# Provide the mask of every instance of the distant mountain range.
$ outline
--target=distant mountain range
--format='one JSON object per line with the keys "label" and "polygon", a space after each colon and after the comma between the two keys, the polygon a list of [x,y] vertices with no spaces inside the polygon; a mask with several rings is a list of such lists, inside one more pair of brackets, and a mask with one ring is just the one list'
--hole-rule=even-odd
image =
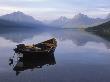
{"label": "distant mountain range", "polygon": [[110,19],[110,15],[108,15],[106,19],[96,18],[91,18],[86,15],[80,13],[74,16],[74,18],[70,19],[69,19],[65,17],[61,17],[58,19],[51,21],[53,22],[48,23],[48,25],[53,26],[65,28],[84,28],[92,26],[96,26],[101,24],[109,20]]}
{"label": "distant mountain range", "polygon": [[80,28],[84,27],[82,28],[96,26],[101,24],[110,20],[110,14],[108,15],[106,19],[96,18],[91,18],[86,15],[80,13],[72,18],[70,19],[62,16],[58,19],[52,21],[48,23],[44,22],[42,22],[33,18],[33,17],[23,13],[24,12],[17,11],[19,12],[15,12],[1,16],[0,17],[0,30],[3,30],[1,31],[6,30],[4,31],[8,30],[6,31],[15,30],[21,30],[25,29],[23,30],[36,28],[39,29],[44,29],[48,27],[49,27],[49,29],[54,27],[63,28]]}
{"label": "distant mountain range", "polygon": [[60,18],[52,21],[47,22],[49,21],[43,22],[46,24],[50,26],[59,27],[57,28],[62,27],[63,27],[71,20],[65,17],[61,16]]}
{"label": "distant mountain range", "polygon": [[15,12],[1,16],[0,19],[9,21],[13,22],[22,23],[32,23],[37,24],[35,23],[39,24],[43,23],[35,19],[31,16],[27,15],[22,12],[18,11],[19,12]]}
{"label": "distant mountain range", "polygon": [[1,32],[5,31],[9,32],[10,31],[15,31],[16,29],[16,31],[20,30],[24,30],[29,29],[30,30],[35,28],[38,29],[43,29],[41,28],[45,29],[47,26],[41,22],[35,19],[31,16],[25,14],[19,11],[17,12],[15,12],[1,16],[0,17],[0,32],[3,31]]}

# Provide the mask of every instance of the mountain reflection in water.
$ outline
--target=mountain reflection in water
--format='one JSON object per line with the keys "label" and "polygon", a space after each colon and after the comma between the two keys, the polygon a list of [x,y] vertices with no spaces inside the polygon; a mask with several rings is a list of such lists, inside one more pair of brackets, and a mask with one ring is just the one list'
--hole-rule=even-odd
{"label": "mountain reflection in water", "polygon": [[[81,31],[77,30],[79,31],[75,30],[74,32],[74,30],[70,30],[66,29],[67,30],[61,29],[60,30],[50,31],[37,31],[23,32],[19,32],[15,33],[17,32],[12,33],[8,33],[0,34],[0,37],[2,37],[8,40],[10,40],[15,43],[21,43],[25,42],[29,39],[32,39],[37,37],[42,39],[41,40],[39,39],[38,38],[39,42],[41,41],[46,40],[51,38],[55,38],[61,41],[70,40],[74,43],[79,46],[84,46],[86,43],[91,42],[104,43],[108,49],[109,47],[110,49],[110,45],[109,41],[105,40],[102,38],[98,36],[91,34],[90,34],[86,32]],[[46,37],[42,37],[42,38],[38,36],[44,36]],[[34,41],[32,42],[37,43],[39,43],[35,41]]]}
{"label": "mountain reflection in water", "polygon": [[[110,42],[98,36],[90,34],[86,32],[75,30],[75,31],[71,29],[72,30],[65,29],[67,30],[61,29],[60,30],[48,31],[25,32],[9,33],[0,34],[0,78],[0,82],[35,82],[33,81],[42,82],[110,82],[110,77],[109,79],[110,73]],[[21,59],[17,60],[16,56],[15,58],[15,61],[11,59],[9,63],[9,57],[12,57],[14,53],[13,49],[15,48],[17,44],[36,44],[43,41],[50,39],[51,38],[56,38],[58,42],[58,45],[55,51],[54,56],[56,57],[51,57],[44,59],[38,59],[34,61],[25,61]],[[20,76],[18,76],[16,77],[15,73]],[[32,70],[33,70],[33,72],[29,71]],[[12,65],[10,64],[13,63]]]}

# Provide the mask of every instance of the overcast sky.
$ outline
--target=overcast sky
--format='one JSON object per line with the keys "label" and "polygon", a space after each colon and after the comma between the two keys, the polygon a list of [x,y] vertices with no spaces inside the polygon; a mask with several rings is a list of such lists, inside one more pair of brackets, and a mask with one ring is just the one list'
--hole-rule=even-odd
{"label": "overcast sky", "polygon": [[80,13],[81,11],[81,13],[89,15],[91,17],[105,17],[109,12],[110,14],[110,0],[0,0],[0,15],[7,14],[5,13],[10,13],[16,11],[21,11],[25,13],[33,16],[34,18],[42,20],[46,20],[50,19],[49,20],[57,18],[61,16],[65,16],[70,18],[74,16],[74,15]]}

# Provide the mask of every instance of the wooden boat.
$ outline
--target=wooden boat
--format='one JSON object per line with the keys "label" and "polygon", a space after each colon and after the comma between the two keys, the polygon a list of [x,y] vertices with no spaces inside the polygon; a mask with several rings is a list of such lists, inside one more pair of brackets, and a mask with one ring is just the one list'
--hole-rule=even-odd
{"label": "wooden boat", "polygon": [[36,44],[35,44],[28,46],[29,45],[21,44],[17,45],[17,48],[14,49],[15,53],[22,54],[23,54],[23,57],[31,57],[45,55],[50,55],[52,52],[53,54],[57,46],[57,42],[55,38],[53,38],[52,39]]}

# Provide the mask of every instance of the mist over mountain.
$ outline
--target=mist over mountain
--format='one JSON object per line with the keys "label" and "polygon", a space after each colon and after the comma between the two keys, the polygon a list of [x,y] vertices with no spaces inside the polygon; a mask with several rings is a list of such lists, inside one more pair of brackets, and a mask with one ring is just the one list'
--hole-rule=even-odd
{"label": "mist over mountain", "polygon": [[110,12],[106,18],[107,21],[110,21]]}
{"label": "mist over mountain", "polygon": [[[9,29],[13,30],[18,29],[16,30],[21,29],[19,30],[25,29],[29,29],[27,28],[31,29],[35,28],[44,29],[47,27],[51,27],[51,28],[55,27],[62,28],[83,28],[95,26],[99,25],[110,20],[110,13],[106,18],[106,19],[97,18],[93,18],[89,17],[86,15],[80,13],[76,15],[72,18],[69,18],[62,16],[59,18],[50,22],[47,21],[43,22],[40,21],[33,18],[33,17],[23,13],[24,12],[17,11],[19,12],[15,12],[1,16],[0,17],[0,29],[5,30],[11,30]],[[44,24],[45,23],[47,24]]]}
{"label": "mist over mountain", "polygon": [[110,12],[107,17],[107,19],[110,19]]}
{"label": "mist over mountain", "polygon": [[60,17],[60,18],[47,23],[45,23],[51,26],[60,27],[62,27],[70,21],[71,20],[63,16]]}
{"label": "mist over mountain", "polygon": [[80,13],[80,14],[77,15],[73,18],[71,20],[66,26],[67,27],[77,27],[75,28],[80,27],[78,28],[82,27],[85,27],[97,25],[102,23],[103,21],[103,19],[97,18],[91,18],[86,15]]}
{"label": "mist over mountain", "polygon": [[61,17],[58,19],[54,20],[50,23],[47,25],[60,27],[67,28],[79,28],[83,27],[86,28],[84,27],[96,26],[101,24],[105,22],[105,19],[97,18],[93,18],[89,17],[86,15],[80,13],[76,15],[71,19],[69,19],[65,17]]}

